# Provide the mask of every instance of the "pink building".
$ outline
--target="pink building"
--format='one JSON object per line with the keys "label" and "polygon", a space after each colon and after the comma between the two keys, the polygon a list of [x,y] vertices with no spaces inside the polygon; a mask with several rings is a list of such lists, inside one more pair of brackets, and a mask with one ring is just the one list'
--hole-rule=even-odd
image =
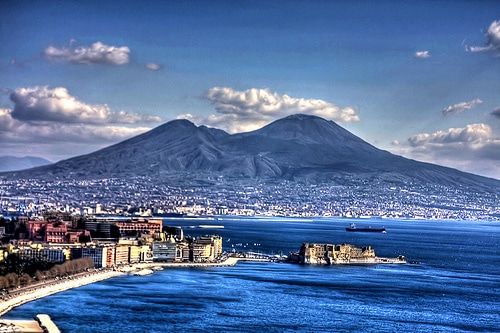
{"label": "pink building", "polygon": [[48,222],[46,221],[41,221],[33,220],[35,221],[31,221],[27,222],[28,236],[30,240],[37,241],[44,241],[45,239],[45,233],[47,226]]}
{"label": "pink building", "polygon": [[53,223],[47,224],[46,230],[45,241],[51,243],[65,243],[67,242],[67,238],[68,228],[66,224],[58,222]]}

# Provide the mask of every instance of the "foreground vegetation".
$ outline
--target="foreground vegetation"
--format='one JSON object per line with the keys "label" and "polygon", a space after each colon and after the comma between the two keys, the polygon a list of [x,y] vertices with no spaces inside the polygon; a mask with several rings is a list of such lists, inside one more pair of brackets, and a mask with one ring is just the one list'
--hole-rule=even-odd
{"label": "foreground vegetation", "polygon": [[0,266],[0,289],[11,289],[31,285],[31,284],[54,278],[68,276],[82,272],[95,267],[91,258],[85,258],[70,260],[60,264],[52,264],[44,261],[24,260],[19,259],[16,255],[10,255]]}

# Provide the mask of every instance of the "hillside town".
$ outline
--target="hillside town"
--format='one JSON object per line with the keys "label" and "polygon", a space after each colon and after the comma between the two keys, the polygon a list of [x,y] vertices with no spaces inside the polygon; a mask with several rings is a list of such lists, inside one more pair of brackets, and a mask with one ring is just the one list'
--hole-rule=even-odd
{"label": "hillside town", "polygon": [[133,216],[162,216],[172,214],[191,216],[233,215],[239,216],[338,217],[373,217],[415,219],[500,220],[500,194],[493,190],[476,193],[465,187],[461,188],[427,184],[411,183],[391,184],[379,179],[369,179],[355,178],[323,183],[306,183],[287,181],[236,180],[227,178],[200,175],[196,177],[187,174],[183,177],[161,181],[146,177],[135,177],[131,179],[111,178],[90,180],[68,179],[53,181],[41,179],[27,179],[11,180],[0,177],[0,214],[5,216],[16,215],[38,216],[48,211],[56,211],[76,216],[94,215]]}

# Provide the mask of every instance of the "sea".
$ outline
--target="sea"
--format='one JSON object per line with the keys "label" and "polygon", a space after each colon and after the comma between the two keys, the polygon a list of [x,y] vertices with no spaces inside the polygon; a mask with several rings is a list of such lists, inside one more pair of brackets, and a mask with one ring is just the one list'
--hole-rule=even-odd
{"label": "sea", "polygon": [[[40,313],[48,313],[63,332],[307,332],[500,332],[500,224],[490,222],[365,219],[229,218],[213,219],[165,219],[165,225],[183,227],[186,235],[220,234],[223,238],[225,251],[251,251],[269,254],[286,254],[291,251],[297,251],[303,242],[349,243],[361,246],[372,245],[379,256],[395,257],[403,254],[409,262],[405,265],[339,266],[311,266],[282,263],[240,263],[234,267],[217,267],[197,269],[166,269],[147,276],[122,276],[60,293],[22,305],[7,314],[6,318],[29,318]],[[346,233],[345,228],[353,221],[359,226],[386,227],[388,233]]]}

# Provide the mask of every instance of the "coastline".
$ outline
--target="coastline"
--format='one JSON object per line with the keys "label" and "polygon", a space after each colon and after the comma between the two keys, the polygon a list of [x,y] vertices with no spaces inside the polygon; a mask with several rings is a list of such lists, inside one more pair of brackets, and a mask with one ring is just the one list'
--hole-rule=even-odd
{"label": "coastline", "polygon": [[64,291],[76,288],[115,277],[124,275],[143,269],[149,269],[157,267],[168,268],[193,268],[216,267],[225,267],[234,266],[240,261],[263,261],[265,260],[242,258],[229,257],[225,261],[216,263],[171,263],[161,262],[139,263],[127,266],[129,269],[108,270],[89,273],[88,275],[81,276],[55,281],[51,281],[46,284],[39,286],[34,286],[35,290],[27,291],[0,303],[0,318],[16,307],[47,296]]}
{"label": "coastline", "polygon": [[2,317],[11,310],[18,306],[56,293],[79,287],[125,274],[119,271],[102,271],[100,272],[96,272],[86,276],[78,277],[73,279],[61,280],[54,282],[52,281],[41,286],[36,286],[34,290],[23,293],[0,303],[0,317]]}
{"label": "coastline", "polygon": [[[221,262],[195,263],[184,263],[154,262],[138,263],[121,267],[116,270],[107,270],[94,272],[81,276],[74,276],[69,279],[54,280],[42,285],[33,286],[34,290],[29,290],[0,303],[0,320],[6,314],[14,308],[38,299],[61,292],[108,279],[119,276],[128,275],[137,275],[135,273],[146,270],[151,270],[152,274],[156,268],[198,268],[221,267],[231,267],[236,265],[241,261],[264,262],[269,262],[269,259],[230,257]],[[373,260],[358,260],[339,264],[367,265],[372,264],[386,264],[407,263],[388,258],[377,257]]]}

